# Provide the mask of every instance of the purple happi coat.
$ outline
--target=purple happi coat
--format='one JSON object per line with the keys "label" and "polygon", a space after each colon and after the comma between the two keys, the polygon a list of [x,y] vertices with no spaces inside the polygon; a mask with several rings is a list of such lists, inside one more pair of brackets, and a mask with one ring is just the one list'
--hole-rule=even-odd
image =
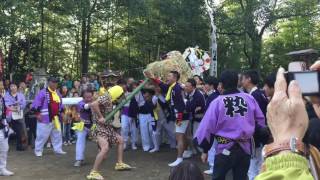
{"label": "purple happi coat", "polygon": [[92,113],[90,107],[89,109],[85,109],[85,105],[88,104],[83,101],[85,100],[83,100],[79,102],[77,108],[78,113],[80,113],[80,117],[82,121],[83,120],[86,125],[91,125],[92,123]]}
{"label": "purple happi coat", "polygon": [[[49,123],[53,120],[51,119],[50,118],[50,112],[49,108],[50,98],[50,93],[48,89],[46,88],[44,89],[42,89],[35,98],[33,102],[32,107],[34,109],[38,112],[40,113],[41,117],[41,122],[44,123]],[[60,98],[59,112],[62,112],[63,109],[61,93],[57,92]],[[52,116],[51,118],[53,118]]]}
{"label": "purple happi coat", "polygon": [[237,93],[221,95],[212,102],[206,112],[203,118],[195,135],[195,142],[207,152],[211,147],[215,138],[220,136],[231,141],[225,144],[218,144],[216,147],[216,154],[222,153],[224,149],[229,150],[237,142],[241,147],[247,154],[251,154],[251,139],[254,133],[255,129],[255,125],[265,127],[265,119],[263,114],[254,98],[250,95],[245,93],[235,92]]}
{"label": "purple happi coat", "polygon": [[6,114],[7,118],[11,119],[12,117],[12,111],[9,110],[10,106],[14,106],[18,104],[19,105],[21,110],[23,110],[26,106],[26,101],[25,96],[21,93],[18,92],[16,95],[16,97],[14,97],[9,93],[11,92],[7,92],[4,97],[5,105],[7,107],[7,111]]}

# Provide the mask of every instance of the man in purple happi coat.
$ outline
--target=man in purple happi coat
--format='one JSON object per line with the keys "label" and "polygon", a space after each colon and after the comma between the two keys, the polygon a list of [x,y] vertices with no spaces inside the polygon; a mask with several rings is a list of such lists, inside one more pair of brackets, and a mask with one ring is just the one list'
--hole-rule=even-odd
{"label": "man in purple happi coat", "polygon": [[33,102],[32,107],[37,113],[37,120],[38,118],[37,126],[37,130],[36,134],[37,136],[35,142],[35,154],[37,157],[41,157],[43,153],[43,148],[50,136],[54,150],[56,154],[67,154],[62,149],[62,138],[61,127],[60,116],[63,109],[62,100],[61,95],[57,91],[57,86],[58,80],[51,76],[48,80],[48,87],[41,90],[38,94]]}
{"label": "man in purple happi coat", "polygon": [[251,148],[251,144],[255,127],[256,125],[263,127],[265,126],[265,119],[263,114],[260,109],[258,104],[252,96],[248,94],[242,93],[237,90],[238,74],[234,71],[228,70],[221,73],[221,81],[222,85],[225,90],[223,94],[214,100],[210,105],[200,124],[195,136],[195,141],[199,146],[203,148],[204,152],[201,159],[206,162],[208,149],[209,150],[213,144],[214,138],[217,142],[215,160],[215,164],[213,172],[213,180],[225,179],[226,174],[229,170],[233,170],[233,178],[239,180],[247,180],[247,174],[250,162]]}

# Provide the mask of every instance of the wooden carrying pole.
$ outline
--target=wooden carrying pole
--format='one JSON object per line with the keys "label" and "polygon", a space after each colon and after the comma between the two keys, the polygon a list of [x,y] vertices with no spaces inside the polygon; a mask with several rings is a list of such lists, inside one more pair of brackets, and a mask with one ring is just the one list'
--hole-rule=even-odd
{"label": "wooden carrying pole", "polygon": [[105,118],[106,123],[107,122],[111,122],[110,121],[118,111],[134,97],[145,85],[146,84],[149,82],[149,78],[145,78],[143,82],[144,83],[142,83],[136,88],[134,90],[130,95],[123,100],[122,100],[120,104],[117,105],[115,109],[108,114],[107,115]]}

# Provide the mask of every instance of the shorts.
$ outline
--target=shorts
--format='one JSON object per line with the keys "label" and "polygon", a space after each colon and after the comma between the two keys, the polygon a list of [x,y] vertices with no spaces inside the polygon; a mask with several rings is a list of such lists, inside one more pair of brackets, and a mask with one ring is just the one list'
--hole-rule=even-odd
{"label": "shorts", "polygon": [[98,123],[96,128],[92,133],[92,135],[97,142],[99,142],[98,141],[97,137],[101,137],[108,141],[110,147],[111,146],[116,144],[119,143],[118,140],[117,136],[120,136],[111,125],[103,124],[103,125]]}
{"label": "shorts", "polygon": [[180,133],[185,134],[187,130],[189,124],[189,120],[183,120],[185,121],[181,121],[181,125],[179,127],[176,123],[175,127],[175,131],[176,133]]}

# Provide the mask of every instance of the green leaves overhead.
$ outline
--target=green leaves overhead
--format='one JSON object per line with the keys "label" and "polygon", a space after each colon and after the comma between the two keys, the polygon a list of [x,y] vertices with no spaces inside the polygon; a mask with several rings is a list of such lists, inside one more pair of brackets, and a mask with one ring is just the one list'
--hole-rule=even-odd
{"label": "green leaves overhead", "polygon": [[[0,5],[0,44],[6,59],[6,73],[14,72],[16,78],[22,77],[29,68],[44,67],[48,73],[63,74],[67,73],[77,78],[81,73],[102,71],[110,66],[111,68],[125,71],[126,75],[141,76],[141,70],[144,66],[152,61],[157,60],[162,53],[174,50],[184,51],[186,47],[198,45],[203,49],[209,50],[210,44],[210,23],[203,0],[22,0],[3,1]],[[218,47],[218,65],[220,71],[226,68],[234,68],[239,69],[254,68],[259,69],[263,72],[270,72],[279,65],[285,65],[289,60],[284,54],[292,50],[302,49],[312,47],[316,49],[320,48],[319,17],[319,10],[316,0],[221,0],[214,13],[217,27]]]}

